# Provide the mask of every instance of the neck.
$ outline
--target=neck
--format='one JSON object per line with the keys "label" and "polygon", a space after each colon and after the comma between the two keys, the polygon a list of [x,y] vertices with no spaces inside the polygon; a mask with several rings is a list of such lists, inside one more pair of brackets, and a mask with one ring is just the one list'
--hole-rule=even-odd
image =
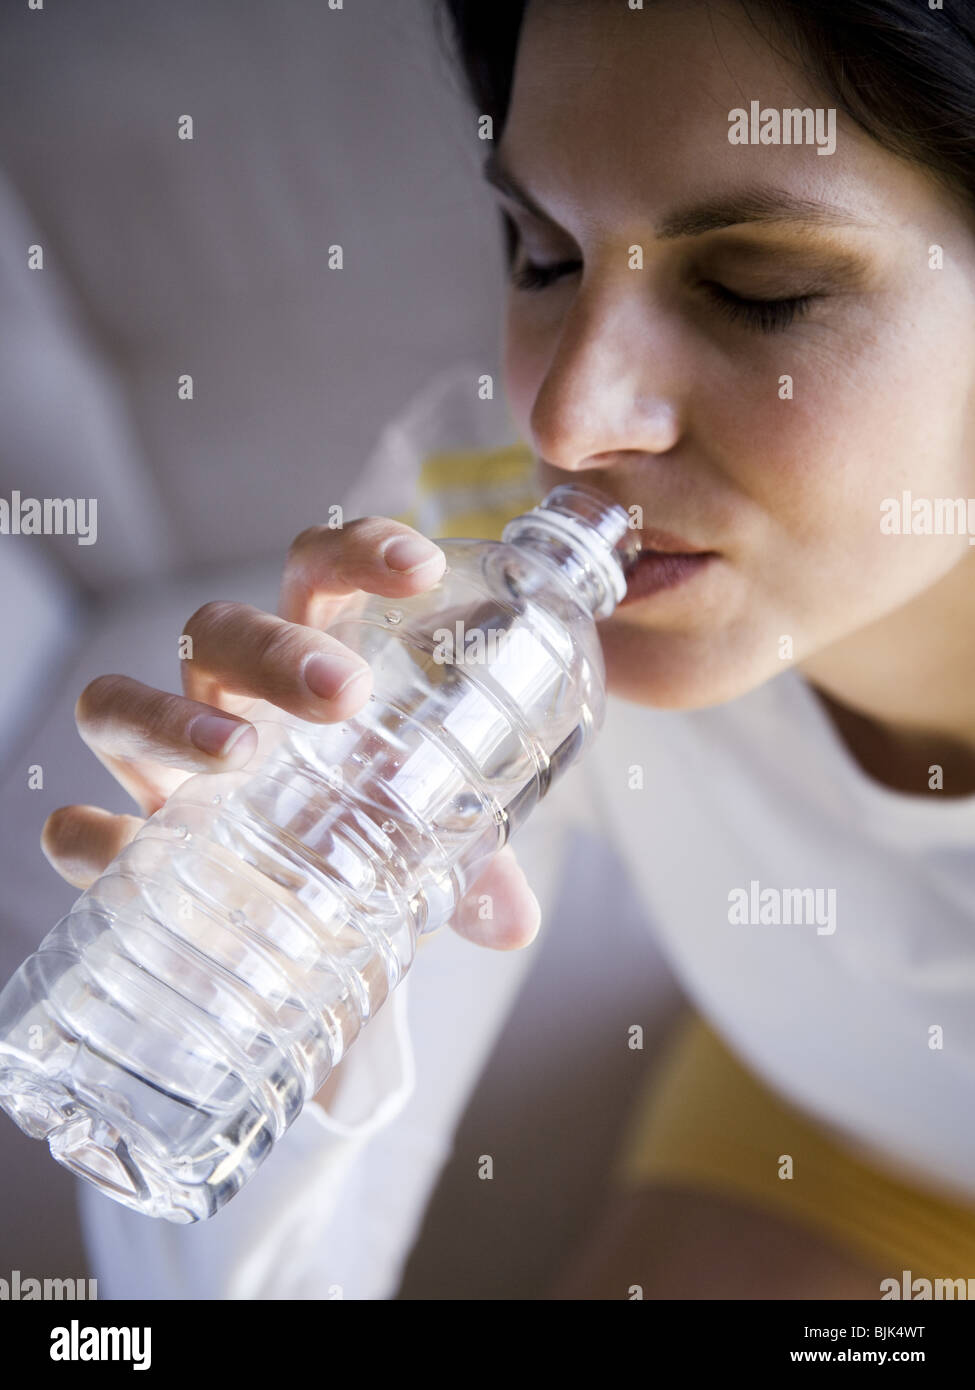
{"label": "neck", "polygon": [[890,615],[799,664],[799,668],[822,699],[841,736],[866,773],[897,790],[928,794],[934,766],[943,768],[943,795],[975,795],[975,550],[936,584]]}

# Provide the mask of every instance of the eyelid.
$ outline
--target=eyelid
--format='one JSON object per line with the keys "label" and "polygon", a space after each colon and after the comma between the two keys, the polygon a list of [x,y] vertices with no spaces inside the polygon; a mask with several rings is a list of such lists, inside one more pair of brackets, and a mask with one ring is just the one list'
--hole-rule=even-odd
{"label": "eyelid", "polygon": [[870,268],[864,260],[845,249],[830,250],[819,245],[815,247],[793,244],[787,245],[728,240],[714,243],[706,254],[703,247],[690,261],[698,271],[719,279],[734,279],[736,275],[773,276],[786,282],[805,283],[810,286],[809,292],[839,292],[845,289],[861,289],[866,287]]}
{"label": "eyelid", "polygon": [[554,220],[534,210],[511,198],[504,190],[491,186],[490,191],[496,199],[513,218],[520,218],[556,230],[562,230]]}
{"label": "eyelid", "polygon": [[832,291],[820,282],[808,284],[802,282],[798,285],[761,287],[751,286],[744,287],[734,283],[736,278],[732,273],[725,276],[710,275],[698,277],[695,282],[701,286],[717,285],[721,289],[729,294],[746,301],[769,302],[796,300],[809,300],[829,297]]}
{"label": "eyelid", "polygon": [[[733,281],[738,267],[753,274],[772,266],[776,274],[798,280],[802,287],[780,294],[776,289],[740,291],[742,297],[760,299],[817,297],[867,289],[869,266],[847,247],[830,249],[819,243],[814,246],[805,243],[804,237],[790,239],[787,245],[758,241],[740,228],[727,228],[709,234],[714,238],[711,246],[687,247],[691,264],[700,267],[702,260],[707,262],[713,279]],[[514,228],[516,242],[530,259],[564,262],[582,254],[574,239],[564,228],[511,200],[502,190],[492,189]],[[572,254],[559,250],[529,252],[523,225],[572,248]]]}
{"label": "eyelid", "polygon": [[714,280],[700,281],[700,286],[711,303],[731,321],[744,320],[752,328],[768,334],[785,331],[807,312],[816,295],[795,295],[772,299],[750,298],[740,295]]}
{"label": "eyelid", "polygon": [[[556,223],[538,217],[518,205],[505,201],[504,211],[514,229],[517,241],[524,246],[532,233],[541,238],[547,238],[558,245],[571,247],[574,254],[582,258],[582,254],[571,235]],[[561,252],[550,253],[560,256],[564,259],[570,258]]]}

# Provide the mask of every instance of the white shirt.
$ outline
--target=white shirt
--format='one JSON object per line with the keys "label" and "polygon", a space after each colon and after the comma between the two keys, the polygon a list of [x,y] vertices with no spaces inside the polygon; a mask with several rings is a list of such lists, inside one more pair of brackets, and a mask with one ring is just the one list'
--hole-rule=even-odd
{"label": "white shirt", "polygon": [[[970,1104],[975,1062],[975,799],[893,793],[868,779],[856,765],[800,674],[790,670],[731,704],[698,711],[658,711],[610,697],[605,725],[586,761],[569,770],[513,842],[543,908],[543,930],[556,946],[585,940],[591,956],[568,950],[579,978],[562,977],[552,988],[594,1001],[585,1028],[612,1006],[601,985],[640,945],[613,934],[610,925],[630,894],[688,996],[759,1076],[866,1155],[890,1169],[975,1199],[975,1112]],[[393,1298],[463,1110],[502,1028],[516,1020],[526,977],[546,957],[539,943],[514,954],[485,951],[444,928],[423,947],[409,976],[349,1051],[330,1114],[310,1103],[243,1191],[210,1221],[186,1228],[144,1218],[80,1184],[82,1226],[102,1298]],[[444,400],[469,387],[468,369],[457,369],[408,414],[410,430],[390,429],[388,454],[368,471],[389,490],[389,506],[352,506],[347,514],[402,511],[414,482],[406,463],[431,449]],[[616,847],[627,872],[607,874],[598,886],[606,919],[595,923],[559,893],[569,855],[602,837]],[[563,1049],[565,1020],[546,1010],[544,978],[533,981],[532,1066]]]}
{"label": "white shirt", "polygon": [[[975,1198],[975,881],[975,797],[947,798],[937,790],[906,796],[868,779],[840,740],[821,704],[798,672],[791,670],[731,704],[690,712],[657,711],[617,701],[588,768],[602,789],[605,822],[629,868],[660,944],[686,992],[760,1077],[887,1167]],[[752,881],[769,894],[768,924],[729,922],[730,894],[753,896]],[[774,902],[795,887],[818,893],[817,911],[792,924],[775,921]],[[644,763],[644,791],[627,790],[627,768]]]}

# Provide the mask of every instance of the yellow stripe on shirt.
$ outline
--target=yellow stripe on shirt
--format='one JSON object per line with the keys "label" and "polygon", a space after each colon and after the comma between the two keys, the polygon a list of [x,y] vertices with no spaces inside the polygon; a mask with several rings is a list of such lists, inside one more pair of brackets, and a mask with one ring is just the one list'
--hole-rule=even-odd
{"label": "yellow stripe on shirt", "polygon": [[[676,1184],[749,1201],[816,1231],[886,1276],[898,1278],[905,1269],[922,1278],[975,1278],[975,1202],[882,1168],[879,1162],[856,1152],[845,1141],[773,1091],[749,1070],[701,1016],[693,1013],[680,1022],[657,1069],[628,1117],[621,1146],[610,1171],[616,1189],[632,1192],[644,1186]],[[788,1176],[783,1177],[783,1159],[790,1157]]]}
{"label": "yellow stripe on shirt", "polygon": [[422,463],[417,483],[417,501],[409,510],[395,518],[432,537],[480,537],[499,540],[504,526],[510,519],[537,504],[542,497],[536,478],[535,457],[527,445],[520,443],[503,449],[442,452],[428,456]]}

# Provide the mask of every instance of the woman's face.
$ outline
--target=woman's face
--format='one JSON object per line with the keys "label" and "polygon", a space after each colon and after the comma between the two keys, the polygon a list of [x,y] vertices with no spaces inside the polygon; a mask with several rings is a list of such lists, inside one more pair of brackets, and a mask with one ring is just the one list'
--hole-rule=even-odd
{"label": "woman's face", "polygon": [[890,535],[880,529],[884,498],[975,498],[975,222],[918,167],[893,157],[837,110],[834,153],[819,154],[817,144],[731,144],[729,113],[740,107],[829,109],[829,100],[757,32],[733,0],[708,4],[649,0],[642,11],[600,0],[531,0],[520,40],[510,114],[494,159],[545,213],[543,221],[510,196],[498,194],[520,233],[515,275],[527,264],[558,268],[542,288],[511,287],[506,317],[506,388],[515,420],[540,457],[545,488],[573,474],[643,512],[643,528],[671,532],[695,549],[718,552],[675,585],[625,605],[600,626],[611,689],[645,704],[702,707],[732,698],[895,611],[965,563],[975,587],[975,552],[966,535]]}

